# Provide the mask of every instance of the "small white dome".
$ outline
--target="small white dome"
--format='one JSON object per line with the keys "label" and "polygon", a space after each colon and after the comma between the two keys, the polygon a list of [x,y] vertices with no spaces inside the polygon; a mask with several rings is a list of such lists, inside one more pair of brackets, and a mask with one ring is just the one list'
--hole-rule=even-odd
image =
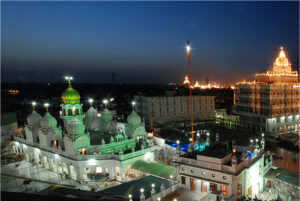
{"label": "small white dome", "polygon": [[68,124],[66,125],[66,129],[69,134],[80,134],[84,133],[85,127],[83,123],[75,117],[74,118],[70,120]]}
{"label": "small white dome", "polygon": [[128,116],[127,120],[128,124],[133,125],[134,125],[134,126],[139,124],[141,123],[141,119],[139,115],[133,110],[131,114]]}
{"label": "small white dome", "polygon": [[106,108],[101,112],[101,119],[105,122],[107,122],[112,121],[113,117],[110,111]]}
{"label": "small white dome", "polygon": [[90,107],[86,113],[86,119],[92,119],[97,118],[97,110],[95,108],[91,107]]}
{"label": "small white dome", "polygon": [[43,117],[41,121],[40,122],[41,127],[44,128],[56,128],[57,126],[57,121],[48,111]]}
{"label": "small white dome", "polygon": [[28,125],[35,125],[40,123],[41,118],[42,118],[40,114],[38,114],[34,109],[31,114],[27,117],[27,121]]}

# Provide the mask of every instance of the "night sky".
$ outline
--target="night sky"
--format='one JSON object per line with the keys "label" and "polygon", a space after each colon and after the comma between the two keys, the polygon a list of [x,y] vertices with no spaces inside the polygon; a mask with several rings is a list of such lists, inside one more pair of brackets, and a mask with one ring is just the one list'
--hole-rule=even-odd
{"label": "night sky", "polygon": [[284,47],[294,69],[299,69],[299,2],[294,2],[1,2],[1,68],[1,74],[2,82],[29,81],[42,81],[53,82],[62,81],[63,74],[73,74],[78,82],[111,82],[111,73],[115,72],[117,82],[126,83],[167,83],[171,81],[181,83],[188,70],[185,49],[185,41],[189,38],[192,50],[191,55],[192,80],[204,80],[207,76],[210,80],[231,83],[245,79],[252,79],[255,72],[265,72],[272,64],[279,51],[280,46]]}

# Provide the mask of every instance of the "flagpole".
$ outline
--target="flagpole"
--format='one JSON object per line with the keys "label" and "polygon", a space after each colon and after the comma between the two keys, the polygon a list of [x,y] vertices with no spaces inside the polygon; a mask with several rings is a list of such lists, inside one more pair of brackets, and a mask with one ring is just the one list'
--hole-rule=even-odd
{"label": "flagpole", "polygon": [[190,103],[191,119],[191,123],[192,139],[192,144],[194,144],[194,138],[193,123],[193,110],[192,93],[191,80],[191,76],[190,61],[190,49],[189,40],[187,40],[187,44],[186,48],[187,50],[187,54],[189,69],[189,79],[190,83],[189,81],[190,98]]}

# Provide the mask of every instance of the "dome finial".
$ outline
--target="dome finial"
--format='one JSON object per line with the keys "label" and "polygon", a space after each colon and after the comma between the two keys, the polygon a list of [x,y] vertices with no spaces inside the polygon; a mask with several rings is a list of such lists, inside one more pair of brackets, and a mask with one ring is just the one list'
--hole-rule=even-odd
{"label": "dome finial", "polygon": [[65,76],[65,80],[67,80],[69,84],[70,86],[71,84],[71,80],[73,80],[73,77],[71,76]]}
{"label": "dome finial", "polygon": [[88,99],[88,100],[90,104],[91,107],[94,100],[91,98]]}
{"label": "dome finial", "polygon": [[134,101],[132,101],[131,105],[132,103],[132,110],[136,110],[135,109],[136,102]]}
{"label": "dome finial", "polygon": [[35,108],[36,102],[34,101],[32,101],[32,109],[35,110]]}
{"label": "dome finial", "polygon": [[107,108],[107,105],[108,101],[109,100],[105,99],[103,101],[105,108]]}
{"label": "dome finial", "polygon": [[44,105],[46,109],[46,112],[48,112],[49,103],[45,103]]}

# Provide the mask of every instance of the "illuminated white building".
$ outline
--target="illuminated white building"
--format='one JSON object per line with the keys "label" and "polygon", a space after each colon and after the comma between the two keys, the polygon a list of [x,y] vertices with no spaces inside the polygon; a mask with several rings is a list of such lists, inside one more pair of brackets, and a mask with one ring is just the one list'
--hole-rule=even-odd
{"label": "illuminated white building", "polygon": [[213,201],[222,198],[226,200],[236,200],[242,196],[254,197],[260,195],[258,194],[264,190],[264,174],[272,167],[272,157],[268,156],[264,153],[264,139],[262,139],[259,146],[257,139],[255,146],[252,141],[251,145],[245,146],[233,146],[233,150],[229,150],[227,143],[216,142],[203,151],[196,151],[193,153],[188,153],[177,157],[177,161],[179,165],[179,176],[181,187],[189,189],[192,191],[199,192],[206,194],[204,200],[208,200]]}
{"label": "illuminated white building", "polygon": [[[180,121],[190,121],[191,117],[190,102],[190,96],[167,96],[163,97],[153,96],[143,96],[135,95],[134,99],[136,103],[136,110],[138,114],[142,116],[145,120],[146,126],[152,130],[154,123],[163,124],[161,123]],[[203,96],[195,95],[192,96],[193,104],[193,117],[194,121],[210,120],[214,119],[215,103],[215,96]]]}
{"label": "illuminated white building", "polygon": [[79,93],[72,87],[69,79],[69,85],[62,95],[62,100],[60,116],[63,121],[63,125],[59,126],[56,119],[48,111],[49,104],[45,104],[46,112],[43,117],[34,110],[35,102],[33,102],[33,111],[28,117],[25,126],[25,136],[14,138],[14,149],[16,153],[24,155],[25,160],[52,171],[59,173],[63,176],[79,181],[91,180],[97,176],[104,176],[108,177],[112,180],[125,181],[127,172],[131,171],[131,166],[138,160],[154,161],[153,151],[154,153],[153,141],[147,137],[144,125],[139,115],[133,110],[127,119],[127,123],[122,123],[114,121],[111,113],[106,107],[98,117],[98,111],[91,106],[85,114],[82,110],[82,106]]}
{"label": "illuminated white building", "polygon": [[[214,89],[224,88],[224,86],[222,86],[219,84],[215,82],[209,83],[199,83],[199,81],[196,81],[194,85],[191,84],[190,88],[191,87],[193,89],[209,89],[216,88]],[[188,76],[185,76],[185,78],[183,82],[183,85],[189,86],[190,84],[190,82]]]}
{"label": "illuminated white building", "polygon": [[291,132],[300,131],[300,85],[297,71],[292,71],[290,63],[282,47],[279,54],[274,63],[272,71],[255,75],[255,81],[251,82],[240,82],[234,85],[234,113],[240,116],[240,127],[256,132],[264,132],[268,134],[277,134]]}

